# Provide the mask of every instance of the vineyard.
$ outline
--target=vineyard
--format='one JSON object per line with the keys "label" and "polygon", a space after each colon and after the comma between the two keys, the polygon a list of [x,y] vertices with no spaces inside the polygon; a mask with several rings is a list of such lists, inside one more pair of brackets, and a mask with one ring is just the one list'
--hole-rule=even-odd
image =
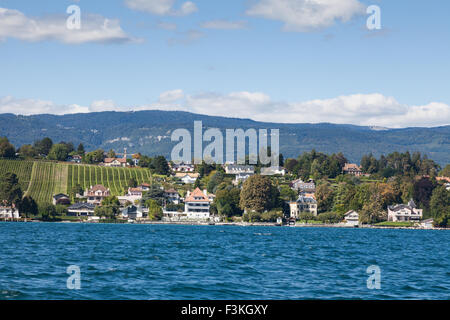
{"label": "vineyard", "polygon": [[20,185],[25,195],[30,195],[39,204],[51,203],[53,195],[59,193],[68,193],[78,184],[84,189],[97,184],[101,184],[110,189],[112,195],[123,195],[131,178],[134,178],[138,183],[151,182],[151,175],[149,170],[140,168],[121,168],[103,167],[92,165],[80,165],[76,164],[35,161],[0,160],[0,176],[7,172],[11,172],[16,174],[19,180]]}

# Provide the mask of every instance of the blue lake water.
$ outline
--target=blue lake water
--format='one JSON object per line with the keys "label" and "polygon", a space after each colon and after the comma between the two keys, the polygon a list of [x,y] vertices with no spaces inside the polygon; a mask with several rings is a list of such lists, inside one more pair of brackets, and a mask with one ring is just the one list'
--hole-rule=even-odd
{"label": "blue lake water", "polygon": [[[443,230],[398,230],[323,228],[150,225],[35,223],[0,223],[0,299],[450,299],[450,232]],[[378,265],[381,271],[381,290],[367,289],[367,269],[370,265]],[[71,265],[79,265],[81,289],[72,291],[67,288],[67,267]]]}

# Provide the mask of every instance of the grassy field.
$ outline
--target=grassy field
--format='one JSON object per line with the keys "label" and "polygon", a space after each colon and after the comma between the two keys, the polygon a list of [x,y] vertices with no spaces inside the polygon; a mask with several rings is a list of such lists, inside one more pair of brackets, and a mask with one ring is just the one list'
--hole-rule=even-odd
{"label": "grassy field", "polygon": [[35,161],[0,160],[0,175],[9,172],[15,173],[18,177],[22,190],[26,195],[30,195],[39,204],[51,203],[53,195],[59,193],[69,193],[73,186],[78,184],[84,189],[97,184],[101,184],[110,189],[113,195],[122,195],[127,187],[129,179],[133,178],[139,183],[150,183],[152,179],[149,170],[140,168],[110,168],[91,165]]}
{"label": "grassy field", "polygon": [[415,226],[415,223],[413,222],[407,222],[409,221],[403,222],[399,222],[383,221],[385,222],[381,222],[374,225],[378,226],[393,227],[411,227]]}

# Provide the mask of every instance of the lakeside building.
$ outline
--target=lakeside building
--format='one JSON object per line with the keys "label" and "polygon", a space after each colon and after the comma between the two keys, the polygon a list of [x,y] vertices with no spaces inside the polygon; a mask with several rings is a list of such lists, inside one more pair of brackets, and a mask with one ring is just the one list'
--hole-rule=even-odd
{"label": "lakeside building", "polygon": [[433,227],[434,219],[430,218],[430,219],[423,220],[420,224],[424,229],[432,229]]}
{"label": "lakeside building", "polygon": [[343,168],[342,170],[343,174],[348,174],[356,176],[361,176],[363,175],[362,168],[356,164],[350,163],[345,163]]}
{"label": "lakeside building", "polygon": [[91,203],[87,203],[81,202],[80,203],[76,203],[68,207],[68,215],[71,216],[93,216],[94,214],[95,209],[95,205]]}
{"label": "lakeside building", "polygon": [[353,210],[351,210],[346,213],[345,212],[344,218],[345,224],[349,226],[358,226],[359,224],[359,213]]}
{"label": "lakeside building", "polygon": [[199,174],[197,173],[177,173],[176,172],[175,177],[180,179],[184,184],[191,184],[195,183],[195,182],[199,176]]}
{"label": "lakeside building", "polygon": [[139,206],[132,205],[125,208],[121,211],[123,217],[126,218],[133,220],[142,219],[144,216],[144,211],[142,207],[140,206]]}
{"label": "lakeside building", "polygon": [[314,193],[316,188],[314,181],[311,178],[308,182],[304,182],[302,179],[299,179],[292,181],[290,184],[291,189],[295,190],[299,192]]}
{"label": "lakeside building", "polygon": [[234,175],[242,173],[248,173],[253,174],[255,173],[255,169],[254,166],[248,165],[242,165],[228,164],[224,167],[226,174],[232,174]]}
{"label": "lakeside building", "polygon": [[261,175],[271,176],[274,175],[279,175],[283,176],[286,174],[286,170],[283,168],[279,166],[274,166],[270,167],[262,167],[261,170]]}
{"label": "lakeside building", "polygon": [[10,206],[5,203],[4,203],[0,205],[0,218],[3,219],[18,219],[20,216],[19,210],[16,208],[14,204],[13,204]]}
{"label": "lakeside building", "polygon": [[193,192],[188,192],[185,201],[185,212],[188,219],[208,219],[210,216],[210,203],[212,202],[206,190],[202,191],[197,187]]}
{"label": "lakeside building", "polygon": [[388,221],[396,222],[401,221],[419,221],[422,217],[423,213],[423,209],[418,209],[416,205],[412,199],[406,204],[399,204],[391,206],[388,206]]}
{"label": "lakeside building", "polygon": [[147,183],[143,183],[139,185],[138,184],[138,188],[139,188],[143,191],[149,191],[151,186],[151,185]]}
{"label": "lakeside building", "polygon": [[110,190],[102,185],[98,185],[92,186],[88,189],[85,191],[84,195],[87,199],[87,202],[94,205],[100,205],[104,198],[110,196]]}
{"label": "lakeside building", "polygon": [[293,201],[289,202],[290,210],[290,217],[293,218],[298,219],[301,212],[307,212],[311,213],[315,216],[317,216],[317,201],[311,196],[300,195],[296,201]]}
{"label": "lakeside building", "polygon": [[134,196],[138,196],[136,197],[142,198],[143,193],[144,191],[139,187],[133,188],[129,187],[128,190],[128,191],[127,195]]}
{"label": "lakeside building", "polygon": [[68,195],[61,193],[53,195],[52,200],[53,205],[70,205],[70,199]]}

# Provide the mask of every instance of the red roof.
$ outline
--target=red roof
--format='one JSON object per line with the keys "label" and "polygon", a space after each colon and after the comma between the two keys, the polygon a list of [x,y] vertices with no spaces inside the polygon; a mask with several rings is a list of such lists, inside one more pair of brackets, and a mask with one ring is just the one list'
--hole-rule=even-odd
{"label": "red roof", "polygon": [[111,163],[115,161],[116,160],[121,163],[125,163],[128,161],[124,158],[105,158],[104,161],[104,163]]}
{"label": "red roof", "polygon": [[185,202],[209,202],[209,200],[207,196],[198,188],[196,188],[185,200]]}

